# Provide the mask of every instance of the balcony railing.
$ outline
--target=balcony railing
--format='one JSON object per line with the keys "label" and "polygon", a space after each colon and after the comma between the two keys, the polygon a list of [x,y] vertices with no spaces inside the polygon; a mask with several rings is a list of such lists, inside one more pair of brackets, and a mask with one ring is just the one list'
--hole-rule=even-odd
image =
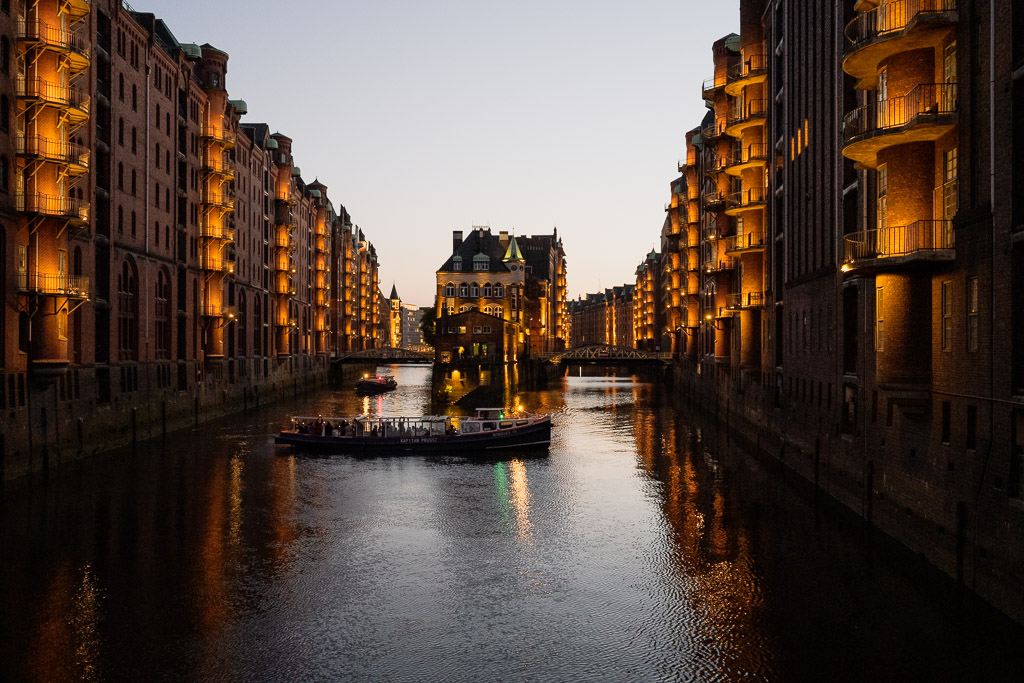
{"label": "balcony railing", "polygon": [[704,270],[708,273],[732,270],[735,268],[735,259],[728,257],[720,257],[719,259],[713,260],[709,260],[704,263]]}
{"label": "balcony railing", "polygon": [[767,114],[768,103],[766,99],[754,99],[743,102],[743,106],[732,109],[729,114],[727,120],[727,126],[732,127],[752,119],[759,118],[765,118]]}
{"label": "balcony railing", "polygon": [[717,138],[724,133],[724,126],[720,127],[718,126],[717,122],[710,123],[701,130],[702,137],[706,140],[712,140]]}
{"label": "balcony railing", "polygon": [[227,192],[207,192],[204,197],[203,202],[205,205],[228,209],[233,208],[234,200],[233,195]]}
{"label": "balcony railing", "polygon": [[763,232],[748,232],[743,234],[730,236],[724,240],[725,248],[726,253],[763,249],[765,245],[764,236]]}
{"label": "balcony railing", "polygon": [[38,136],[29,136],[17,135],[15,139],[15,150],[17,154],[26,156],[37,157],[52,161],[80,167],[81,172],[89,168],[90,149],[80,144]]}
{"label": "balcony railing", "polygon": [[202,136],[207,139],[216,141],[226,145],[233,145],[235,141],[235,135],[233,131],[225,128],[219,128],[208,126],[203,129]]}
{"label": "balcony railing", "polygon": [[280,249],[295,250],[296,246],[295,245],[290,238],[283,236],[278,235],[275,240],[275,247]]}
{"label": "balcony railing", "polygon": [[862,12],[846,26],[846,36],[852,47],[856,48],[866,43],[903,31],[917,19],[925,15],[933,15],[948,12],[956,12],[958,4],[957,0],[888,0],[873,9]]}
{"label": "balcony railing", "polygon": [[753,308],[759,308],[764,306],[764,292],[746,292],[744,293],[732,293],[726,295],[726,306],[727,310],[737,310]]}
{"label": "balcony railing", "polygon": [[920,220],[908,225],[874,229],[850,234],[845,237],[844,261],[848,264],[855,264],[859,261],[885,259],[909,260],[917,256],[932,260],[943,260],[953,257],[948,252],[954,248],[954,236],[951,220]]}
{"label": "balcony railing", "polygon": [[715,91],[725,86],[727,81],[726,75],[722,73],[722,75],[709,78],[704,81],[702,87],[702,95],[704,99],[708,99],[714,96]]}
{"label": "balcony railing", "polygon": [[766,200],[766,190],[762,186],[736,192],[729,193],[726,198],[727,210],[741,209],[757,205],[764,204]]}
{"label": "balcony railing", "polygon": [[37,193],[16,194],[16,210],[20,212],[36,214],[85,222],[89,221],[89,203],[78,199],[67,197]]}
{"label": "balcony railing", "polygon": [[235,318],[237,314],[235,306],[203,304],[201,307],[201,315],[205,317],[224,318]]}
{"label": "balcony railing", "polygon": [[707,155],[704,170],[706,175],[713,175],[724,171],[727,165],[727,155],[719,155],[712,151]]}
{"label": "balcony railing", "polygon": [[767,62],[766,53],[745,54],[740,62],[730,67],[727,71],[727,77],[729,81],[733,81],[748,77],[767,73]]}
{"label": "balcony railing", "polygon": [[16,82],[16,95],[21,98],[41,100],[51,104],[78,110],[84,116],[88,116],[90,109],[90,96],[86,91],[72,86],[66,86],[36,78],[17,77]]}
{"label": "balcony railing", "polygon": [[957,113],[957,83],[919,84],[905,95],[874,101],[869,105],[855,109],[846,115],[844,122],[844,131],[847,144],[875,134],[895,131],[918,124],[936,122]]}
{"label": "balcony railing", "polygon": [[726,165],[728,167],[738,166],[754,162],[766,162],[768,158],[769,146],[764,143],[754,143],[741,148],[730,153],[727,158]]}
{"label": "balcony railing", "polygon": [[216,175],[228,180],[235,178],[235,168],[232,164],[219,160],[210,159],[205,162],[203,168],[203,172],[208,175]]}
{"label": "balcony railing", "polygon": [[235,271],[235,263],[234,259],[227,258],[214,254],[204,254],[201,260],[201,266],[203,270],[212,271],[218,271],[227,274],[233,274]]}
{"label": "balcony railing", "polygon": [[73,30],[51,26],[39,20],[17,20],[15,29],[17,38],[27,42],[42,43],[49,47],[69,52],[79,57],[78,63],[83,67],[88,64],[89,50],[89,43],[86,32],[79,30]]}
{"label": "balcony railing", "polygon": [[74,276],[56,273],[45,273],[34,271],[21,270],[17,272],[18,287],[19,291],[28,292],[50,296],[64,296],[72,298],[81,298],[85,299],[89,297],[89,278],[82,276]]}
{"label": "balcony railing", "polygon": [[234,241],[235,233],[235,229],[229,226],[205,224],[205,222],[201,227],[200,233],[202,238],[214,239],[219,240]]}

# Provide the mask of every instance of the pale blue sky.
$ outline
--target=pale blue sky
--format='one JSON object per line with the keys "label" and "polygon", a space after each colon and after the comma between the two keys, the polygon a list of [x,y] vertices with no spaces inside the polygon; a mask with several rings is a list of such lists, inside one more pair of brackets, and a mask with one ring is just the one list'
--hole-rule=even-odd
{"label": "pale blue sky", "polygon": [[711,42],[739,28],[738,0],[587,0],[359,0],[315,0],[288,2],[255,0],[132,0],[136,10],[157,13],[181,42],[211,43],[229,54],[227,84],[231,98],[247,100],[249,113],[242,121],[264,122],[294,139],[293,154],[307,182],[319,176],[334,203],[343,203],[377,248],[385,295],[394,281],[404,301],[429,306],[434,297],[434,271],[450,255],[451,231],[481,224],[522,234],[547,234],[557,225],[567,253],[570,298],[634,280],[634,268],[659,237],[671,181],[684,148],[684,133],[698,124],[704,112],[700,83],[712,73]]}

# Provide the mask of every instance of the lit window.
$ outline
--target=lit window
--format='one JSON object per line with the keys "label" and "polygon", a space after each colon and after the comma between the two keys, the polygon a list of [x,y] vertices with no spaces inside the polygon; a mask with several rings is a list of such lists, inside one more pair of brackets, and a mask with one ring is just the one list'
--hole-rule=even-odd
{"label": "lit window", "polygon": [[876,225],[879,230],[885,229],[887,225],[887,166],[883,164],[878,166],[876,177]]}
{"label": "lit window", "polygon": [[875,313],[876,317],[875,334],[875,351],[884,351],[884,298],[883,287],[876,287],[876,309]]}
{"label": "lit window", "polygon": [[968,279],[967,296],[967,351],[972,352],[978,351],[979,343],[979,323],[978,300],[978,277],[972,277]]}
{"label": "lit window", "polygon": [[941,287],[941,307],[942,317],[941,340],[941,350],[946,351],[951,351],[952,325],[952,281],[943,281]]}

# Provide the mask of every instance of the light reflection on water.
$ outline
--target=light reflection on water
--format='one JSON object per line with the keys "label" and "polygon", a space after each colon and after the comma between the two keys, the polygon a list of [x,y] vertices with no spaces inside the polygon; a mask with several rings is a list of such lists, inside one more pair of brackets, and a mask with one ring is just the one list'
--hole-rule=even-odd
{"label": "light reflection on water", "polygon": [[829,680],[999,678],[1024,664],[1015,644],[1021,632],[984,613],[972,614],[969,628],[913,575],[866,557],[860,535],[837,523],[816,527],[810,505],[723,436],[674,411],[656,387],[632,378],[569,377],[545,391],[504,395],[534,412],[552,412],[555,425],[550,455],[475,461],[459,457],[350,458],[312,456],[272,445],[272,434],[296,415],[414,415],[430,412],[430,369],[398,367],[399,391],[370,398],[335,390],[211,425],[132,454],[86,462],[56,476],[9,488],[0,556],[0,679],[457,680]]}

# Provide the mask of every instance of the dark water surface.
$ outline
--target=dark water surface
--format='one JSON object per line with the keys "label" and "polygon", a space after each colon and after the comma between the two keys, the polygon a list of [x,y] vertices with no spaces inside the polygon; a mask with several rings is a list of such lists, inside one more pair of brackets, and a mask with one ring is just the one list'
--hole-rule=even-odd
{"label": "dark water surface", "polygon": [[786,680],[1023,680],[1024,631],[986,609],[957,599],[950,587],[879,543],[868,552],[863,527],[815,507],[773,467],[761,463],[696,417],[672,407],[657,387],[622,378],[571,378],[548,391],[521,393],[525,409],[555,414],[550,455],[479,462],[443,457],[376,459],[306,456],[272,444],[272,435],[294,413],[415,415],[427,410],[429,369],[398,368],[399,392],[364,400],[349,392],[324,393],[217,423],[124,453],[66,466],[60,472],[7,485],[0,543],[0,680],[390,680],[692,680],[697,681]]}

